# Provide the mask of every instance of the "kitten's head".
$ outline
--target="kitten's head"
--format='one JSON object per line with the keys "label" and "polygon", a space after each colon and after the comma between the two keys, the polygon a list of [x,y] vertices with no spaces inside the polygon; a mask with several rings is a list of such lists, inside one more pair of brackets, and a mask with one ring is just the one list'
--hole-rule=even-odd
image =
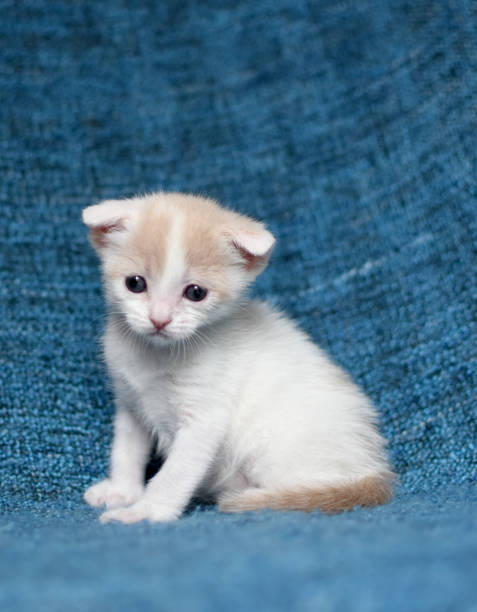
{"label": "kitten's head", "polygon": [[166,345],[193,335],[203,326],[226,316],[237,302],[246,287],[265,268],[275,241],[273,236],[261,223],[221,207],[212,200],[193,196],[173,193],[160,193],[149,196],[125,200],[110,200],[83,210],[83,220],[90,230],[90,239],[102,261],[108,303],[111,311],[119,314],[133,331],[159,345]]}

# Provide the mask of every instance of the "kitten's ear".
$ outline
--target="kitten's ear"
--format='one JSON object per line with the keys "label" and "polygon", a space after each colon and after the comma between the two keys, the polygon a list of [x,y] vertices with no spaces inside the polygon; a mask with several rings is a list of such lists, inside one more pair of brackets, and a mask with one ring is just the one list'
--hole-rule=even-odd
{"label": "kitten's ear", "polygon": [[82,215],[83,221],[90,230],[90,239],[96,250],[100,250],[115,242],[118,237],[126,231],[137,214],[138,210],[138,204],[133,200],[107,200],[96,205],[90,206],[84,209]]}
{"label": "kitten's ear", "polygon": [[275,243],[275,239],[271,232],[267,230],[262,223],[240,216],[235,223],[227,228],[226,233],[231,244],[238,255],[245,268],[256,275],[260,273],[266,266]]}

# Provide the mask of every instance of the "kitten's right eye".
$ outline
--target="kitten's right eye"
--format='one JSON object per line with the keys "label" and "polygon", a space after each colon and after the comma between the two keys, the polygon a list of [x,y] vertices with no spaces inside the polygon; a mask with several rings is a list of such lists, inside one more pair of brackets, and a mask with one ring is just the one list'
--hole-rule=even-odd
{"label": "kitten's right eye", "polygon": [[141,276],[136,275],[134,276],[126,277],[125,282],[127,288],[132,292],[136,293],[140,293],[146,291],[147,287],[146,280]]}

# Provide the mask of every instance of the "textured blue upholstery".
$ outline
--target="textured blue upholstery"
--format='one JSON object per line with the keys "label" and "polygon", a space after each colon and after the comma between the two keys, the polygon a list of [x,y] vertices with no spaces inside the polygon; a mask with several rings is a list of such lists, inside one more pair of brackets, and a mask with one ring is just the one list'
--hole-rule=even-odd
{"label": "textured blue upholstery", "polygon": [[[477,610],[476,382],[477,144],[477,6],[472,0],[425,1],[385,0],[381,2],[273,0],[234,2],[24,0],[20,2],[2,1],[1,89],[0,282],[0,606],[2,610],[261,610],[332,611]],[[82,491],[106,472],[112,405],[97,344],[104,316],[98,265],[79,218],[82,207],[105,198],[161,189],[204,193],[267,222],[279,239],[275,255],[253,291],[289,313],[354,376],[376,402],[401,484],[395,500],[385,507],[336,516],[262,512],[236,516],[220,515],[214,507],[195,506],[176,525],[98,525],[96,512],[82,504]]]}

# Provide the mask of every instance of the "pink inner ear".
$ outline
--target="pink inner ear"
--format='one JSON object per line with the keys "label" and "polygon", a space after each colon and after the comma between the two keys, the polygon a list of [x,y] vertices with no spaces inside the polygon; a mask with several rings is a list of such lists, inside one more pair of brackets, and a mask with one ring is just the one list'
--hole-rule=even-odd
{"label": "pink inner ear", "polygon": [[253,269],[255,267],[258,258],[243,247],[235,241],[233,241],[232,244],[237,250],[244,261],[246,269],[249,270]]}
{"label": "pink inner ear", "polygon": [[120,219],[116,221],[108,224],[96,226],[91,228],[91,235],[94,240],[95,244],[100,247],[106,246],[107,242],[107,234],[116,231],[120,231],[124,229],[124,226]]}
{"label": "pink inner ear", "polygon": [[253,270],[257,271],[265,267],[275,242],[273,235],[261,224],[257,222],[250,222],[248,227],[238,225],[227,232],[231,239],[231,244],[238,252],[247,270]]}

